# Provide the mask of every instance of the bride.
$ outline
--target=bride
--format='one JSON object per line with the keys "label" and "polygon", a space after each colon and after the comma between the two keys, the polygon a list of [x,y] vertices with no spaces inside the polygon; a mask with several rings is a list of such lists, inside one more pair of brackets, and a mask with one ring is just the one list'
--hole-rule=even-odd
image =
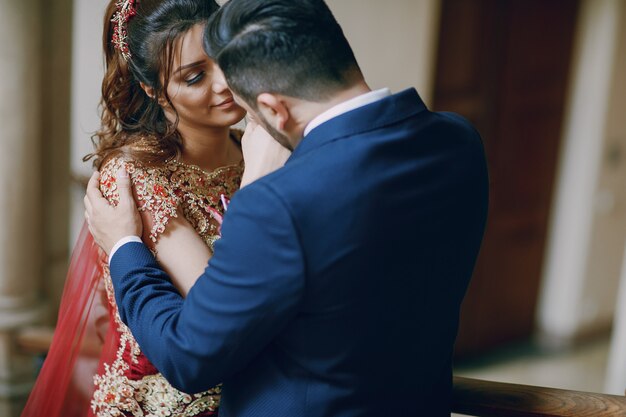
{"label": "bride", "polygon": [[[252,122],[248,124],[243,145],[255,151],[267,145],[271,163],[261,162],[258,156],[244,170],[241,133],[230,128],[243,119],[246,113],[235,101],[218,66],[206,56],[202,47],[202,34],[205,23],[219,7],[213,0],[111,0],[106,10],[103,41],[107,69],[102,84],[102,125],[94,137],[95,151],[86,157],[101,172],[100,189],[113,205],[119,200],[116,185],[119,175],[129,175],[145,229],[143,238],[182,294],[186,294],[202,271],[211,257],[213,244],[219,237],[221,220],[231,195],[243,184],[279,166],[289,155]],[[217,414],[220,396],[220,386],[201,393],[182,393],[171,386],[144,355],[129,330],[119,319],[106,259],[84,227],[74,251],[60,309],[57,327],[51,348],[22,416],[74,417],[95,416],[208,416]]]}

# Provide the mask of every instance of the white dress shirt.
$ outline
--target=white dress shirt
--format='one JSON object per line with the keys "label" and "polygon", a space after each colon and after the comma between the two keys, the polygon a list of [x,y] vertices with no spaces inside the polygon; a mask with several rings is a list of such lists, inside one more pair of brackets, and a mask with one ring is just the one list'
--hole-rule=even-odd
{"label": "white dress shirt", "polygon": [[109,265],[111,259],[116,251],[121,247],[127,243],[134,242],[142,243],[142,239],[138,236],[126,236],[121,239],[115,244],[111,250],[109,257]]}
{"label": "white dress shirt", "polygon": [[326,122],[340,115],[380,100],[391,95],[390,89],[386,88],[373,91],[361,95],[341,103],[327,110],[319,115],[309,122],[304,131],[304,136],[308,135],[313,129]]}

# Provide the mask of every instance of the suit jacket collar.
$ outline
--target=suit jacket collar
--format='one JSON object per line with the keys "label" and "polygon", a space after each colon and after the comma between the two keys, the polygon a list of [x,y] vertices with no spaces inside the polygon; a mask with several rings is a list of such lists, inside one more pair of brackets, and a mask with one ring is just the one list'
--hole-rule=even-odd
{"label": "suit jacket collar", "polygon": [[414,88],[410,88],[401,92],[370,104],[345,113],[318,126],[305,136],[293,152],[287,163],[304,155],[310,151],[335,140],[346,137],[360,134],[393,124],[427,110],[425,105]]}

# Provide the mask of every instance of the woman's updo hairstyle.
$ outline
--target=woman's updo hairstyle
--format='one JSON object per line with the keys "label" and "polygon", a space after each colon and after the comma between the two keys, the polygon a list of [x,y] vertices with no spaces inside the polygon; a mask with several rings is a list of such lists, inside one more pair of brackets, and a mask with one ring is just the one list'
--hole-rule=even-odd
{"label": "woman's updo hairstyle", "polygon": [[[175,112],[167,92],[174,56],[174,45],[178,38],[186,33],[198,23],[205,23],[220,7],[214,0],[135,0],[133,13],[125,24],[128,60],[114,42],[115,24],[113,20],[123,0],[111,0],[106,10],[104,22],[103,44],[105,56],[105,73],[102,85],[101,112],[101,127],[92,138],[96,150],[85,157],[85,161],[94,158],[94,166],[99,169],[103,162],[110,157],[123,153],[128,154],[134,159],[149,164],[162,163],[178,155],[181,150],[181,139],[176,129],[178,116],[173,123],[167,120],[159,102],[166,103]],[[149,97],[141,87],[140,82],[154,90],[154,97]]]}

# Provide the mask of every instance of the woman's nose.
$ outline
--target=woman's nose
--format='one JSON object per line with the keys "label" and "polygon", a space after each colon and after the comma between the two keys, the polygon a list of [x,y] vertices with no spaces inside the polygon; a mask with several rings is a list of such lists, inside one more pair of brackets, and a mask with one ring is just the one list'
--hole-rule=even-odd
{"label": "woman's nose", "polygon": [[223,73],[219,67],[215,66],[213,79],[212,88],[215,93],[220,94],[227,90],[228,90],[228,85],[226,81],[225,77]]}

